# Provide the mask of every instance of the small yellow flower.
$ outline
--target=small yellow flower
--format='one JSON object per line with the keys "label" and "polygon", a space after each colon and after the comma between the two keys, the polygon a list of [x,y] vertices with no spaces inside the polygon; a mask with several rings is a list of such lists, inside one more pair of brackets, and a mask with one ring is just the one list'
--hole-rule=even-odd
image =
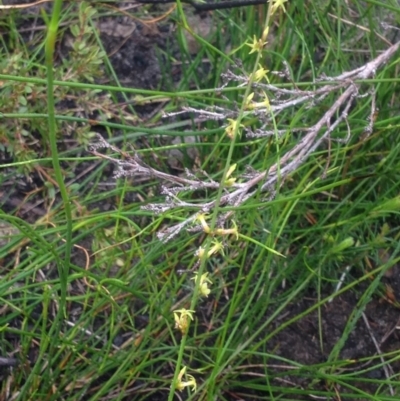
{"label": "small yellow flower", "polygon": [[[191,375],[185,373],[187,368],[185,365],[180,371],[177,378],[175,386],[178,391],[182,391],[185,387],[191,387],[192,391],[196,391],[197,385],[195,378]],[[183,376],[186,376],[187,381],[183,381]]]}
{"label": "small yellow flower", "polygon": [[247,43],[245,44],[251,48],[251,51],[248,53],[251,54],[257,52],[261,53],[264,47],[267,43],[267,41],[265,41],[262,39],[257,39],[255,35],[253,37],[253,42],[251,43]]}
{"label": "small yellow flower", "polygon": [[199,247],[195,254],[195,256],[196,256],[200,259],[202,259],[205,255],[205,249],[203,247]]}
{"label": "small yellow flower", "polygon": [[265,78],[268,83],[269,81],[267,74],[270,71],[266,69],[265,69],[260,65],[258,66],[260,67],[256,72],[255,70],[254,76],[254,80],[255,82],[259,82],[263,79]]}
{"label": "small yellow flower", "polygon": [[286,10],[284,6],[284,3],[288,1],[286,0],[274,0],[273,3],[271,10],[271,15],[275,13],[278,9],[278,8],[282,8],[285,13],[286,13]]}
{"label": "small yellow flower", "polygon": [[261,102],[256,102],[252,103],[252,108],[256,109],[257,108],[266,108],[269,112],[270,110],[270,104],[268,96],[264,92],[264,100]]}
{"label": "small yellow flower", "polygon": [[225,181],[225,185],[226,187],[230,187],[236,182],[236,178],[231,178]]}
{"label": "small yellow flower", "polygon": [[208,284],[212,284],[212,281],[207,277],[208,275],[208,271],[200,276],[200,278],[198,277],[198,273],[193,273],[196,275],[190,279],[195,280],[196,285],[197,284],[197,280],[200,280],[199,284],[199,288],[200,294],[206,297],[210,294],[211,291],[209,287],[208,288]]}
{"label": "small yellow flower", "polygon": [[181,309],[173,311],[175,323],[175,328],[179,329],[180,330],[182,334],[186,334],[189,326],[190,320],[193,320],[193,313],[195,313],[195,311],[183,308]]}
{"label": "small yellow flower", "polygon": [[208,225],[206,221],[206,214],[202,213],[199,213],[196,218],[196,220],[200,223],[203,228],[203,231],[208,234],[211,232],[211,228]]}
{"label": "small yellow flower", "polygon": [[227,119],[229,123],[227,127],[225,128],[225,132],[230,139],[233,139],[235,132],[236,132],[240,135],[239,129],[245,126],[242,124],[238,124],[238,121],[229,118]]}
{"label": "small yellow flower", "polygon": [[225,229],[219,228],[215,230],[214,234],[217,235],[235,235],[236,239],[238,239],[239,235],[237,226],[235,222],[233,220],[233,225],[234,227],[230,229]]}
{"label": "small yellow flower", "polygon": [[254,93],[253,91],[252,93],[250,93],[247,97],[245,101],[245,107],[249,107],[247,106],[251,105],[252,99],[253,101]]}
{"label": "small yellow flower", "polygon": [[213,245],[210,249],[208,253],[209,258],[211,255],[221,252],[223,255],[223,250],[224,246],[223,244],[217,241],[213,241],[212,243]]}
{"label": "small yellow flower", "polygon": [[[207,258],[209,258],[214,254],[216,254],[221,251],[222,254],[223,252],[223,244],[217,241],[213,241],[212,243],[213,245],[209,250],[207,254]],[[196,256],[200,259],[202,259],[204,256],[205,258],[205,250],[203,247],[199,247],[199,248],[196,253]]]}
{"label": "small yellow flower", "polygon": [[270,110],[270,106],[271,108],[268,96],[264,91],[264,99],[263,103],[267,110]]}
{"label": "small yellow flower", "polygon": [[237,164],[234,164],[230,166],[227,172],[225,182],[225,186],[228,187],[232,186],[236,181],[236,178],[232,177],[233,178],[229,178],[235,170],[237,166]]}

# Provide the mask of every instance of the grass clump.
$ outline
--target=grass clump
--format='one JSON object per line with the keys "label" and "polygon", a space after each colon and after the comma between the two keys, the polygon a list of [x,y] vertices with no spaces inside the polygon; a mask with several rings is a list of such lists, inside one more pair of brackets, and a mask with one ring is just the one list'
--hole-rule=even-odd
{"label": "grass clump", "polygon": [[[189,6],[179,2],[170,8],[142,6],[134,13],[115,4],[55,2],[55,8],[5,10],[1,20],[3,34],[0,51],[9,59],[0,61],[1,101],[0,137],[2,164],[0,195],[1,205],[1,360],[2,393],[6,399],[92,400],[157,399],[307,399],[311,397],[387,400],[398,394],[399,349],[396,320],[399,296],[398,195],[398,118],[394,106],[399,99],[395,87],[400,44],[390,35],[399,19],[398,9],[387,4],[306,1],[301,6],[293,2],[272,1],[265,6],[212,12],[216,28],[203,39],[191,26],[195,21]],[[189,35],[198,43],[197,53],[192,55]],[[169,14],[174,18],[176,31],[169,29]],[[130,70],[152,59],[146,68]]]}

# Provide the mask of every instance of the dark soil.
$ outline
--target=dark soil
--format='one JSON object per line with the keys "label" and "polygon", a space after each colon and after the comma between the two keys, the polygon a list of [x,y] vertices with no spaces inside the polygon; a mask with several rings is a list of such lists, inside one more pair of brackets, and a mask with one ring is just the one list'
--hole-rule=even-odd
{"label": "dark soil", "polygon": [[[308,314],[303,318],[286,328],[275,336],[269,344],[276,354],[305,366],[322,364],[327,361],[330,354],[344,336],[343,333],[348,332],[348,336],[339,349],[337,360],[348,360],[346,367],[338,367],[337,372],[354,373],[358,371],[368,370],[363,374],[356,377],[365,379],[378,379],[385,380],[385,373],[383,368],[367,369],[373,362],[362,362],[362,359],[383,353],[397,350],[400,346],[400,333],[398,328],[400,321],[400,310],[383,299],[374,298],[365,306],[364,317],[360,316],[351,331],[345,329],[354,319],[354,313],[359,308],[360,298],[355,294],[362,293],[361,286],[352,292],[348,292],[336,298],[322,307],[320,320],[317,309]],[[318,300],[314,298],[305,297],[290,308],[289,312],[282,321],[276,321],[277,326],[313,307]],[[294,385],[304,389],[309,388],[311,381],[305,377],[291,376],[289,365],[285,378]],[[355,381],[350,383],[370,394],[374,394],[378,386],[364,382],[359,384]],[[396,287],[396,294],[400,296],[400,278],[397,274],[391,283],[392,287]],[[346,399],[346,388],[339,387],[335,389],[340,393],[342,401]],[[328,389],[328,383],[313,383],[313,388]],[[400,362],[398,361],[392,364],[393,372],[398,372],[400,368]],[[322,348],[320,340],[320,328],[322,335]],[[308,400],[307,395],[300,399]],[[378,344],[373,344],[375,339]]]}

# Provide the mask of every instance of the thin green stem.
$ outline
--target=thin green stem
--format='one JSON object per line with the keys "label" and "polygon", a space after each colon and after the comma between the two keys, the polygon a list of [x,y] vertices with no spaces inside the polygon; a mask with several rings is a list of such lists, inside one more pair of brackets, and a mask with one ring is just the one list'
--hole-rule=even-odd
{"label": "thin green stem", "polygon": [[47,92],[48,114],[48,131],[52,162],[56,180],[61,194],[66,220],[66,227],[65,240],[66,242],[64,260],[62,264],[58,264],[58,268],[60,280],[61,297],[60,300],[60,313],[63,313],[65,306],[67,291],[67,286],[70,262],[72,243],[72,216],[69,196],[65,185],[60,163],[57,145],[57,127],[55,113],[54,88],[54,76],[53,72],[54,64],[54,52],[57,35],[59,21],[61,13],[62,0],[55,0],[51,19],[48,30],[45,46],[45,60],[47,72]]}
{"label": "thin green stem", "polygon": [[[44,301],[44,308],[42,324],[43,328],[43,334],[40,346],[39,356],[36,363],[19,394],[18,400],[26,400],[31,394],[32,390],[35,386],[34,382],[41,372],[43,378],[49,377],[49,373],[52,368],[51,363],[48,363],[46,371],[42,370],[44,357],[48,351],[49,347],[56,347],[59,341],[53,341],[54,338],[58,338],[65,309],[67,292],[67,284],[70,260],[72,239],[72,216],[70,207],[68,194],[64,182],[59,160],[56,135],[57,129],[55,113],[54,90],[53,60],[59,20],[61,12],[62,0],[55,0],[53,8],[52,17],[48,29],[45,46],[45,62],[47,70],[47,93],[48,115],[48,131],[49,135],[48,140],[50,144],[51,156],[56,180],[58,184],[62,198],[66,219],[66,234],[65,236],[66,244],[64,260],[60,259],[56,262],[59,274],[60,288],[60,296],[58,302],[58,311],[48,331],[48,312],[49,304]],[[44,299],[51,299],[51,295],[48,293]],[[51,349],[49,354],[52,354]]]}

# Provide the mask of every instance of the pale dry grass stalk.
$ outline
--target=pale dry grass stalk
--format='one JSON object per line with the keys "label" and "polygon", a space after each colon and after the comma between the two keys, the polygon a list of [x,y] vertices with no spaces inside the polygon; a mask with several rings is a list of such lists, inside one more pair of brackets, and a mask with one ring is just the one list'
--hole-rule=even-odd
{"label": "pale dry grass stalk", "polygon": [[[290,129],[302,135],[296,144],[265,171],[257,171],[249,167],[246,173],[240,177],[242,182],[235,182],[228,186],[213,180],[206,173],[198,172],[206,178],[199,178],[186,169],[186,177],[180,177],[159,171],[149,166],[141,159],[135,150],[132,154],[125,152],[110,144],[99,135],[91,145],[90,153],[114,163],[117,168],[116,177],[133,176],[147,176],[172,185],[162,184],[161,194],[165,195],[165,202],[160,204],[150,204],[142,207],[157,214],[176,208],[198,210],[179,224],[169,226],[158,233],[159,240],[166,242],[173,238],[183,229],[195,222],[199,213],[210,213],[216,205],[216,199],[199,203],[186,202],[178,197],[184,192],[202,190],[218,190],[221,184],[225,186],[219,205],[239,206],[260,191],[268,194],[269,199],[273,198],[277,186],[281,186],[287,176],[296,171],[323,142],[335,140],[346,143],[351,139],[352,134],[348,118],[348,114],[355,99],[367,96],[372,96],[371,114],[364,131],[367,136],[372,132],[373,116],[375,112],[375,95],[373,91],[363,95],[359,94],[360,82],[375,76],[377,70],[390,60],[400,46],[400,41],[390,47],[375,59],[358,68],[335,77],[319,77],[318,82],[319,88],[314,91],[304,91],[297,88],[294,83],[295,89],[285,89],[269,84],[253,83],[254,90],[268,92],[270,103],[263,108],[247,111],[244,117],[258,115],[263,127],[254,132],[249,129],[245,132],[247,137],[273,136],[276,138],[287,133],[287,130],[267,130],[266,128],[282,111],[305,105],[310,112],[332,93],[341,92],[331,106],[313,126]],[[218,107],[202,110],[186,107],[180,112],[168,114],[169,117],[188,112],[194,113],[204,120],[224,120],[237,117],[238,110],[228,110]],[[224,77],[227,81],[235,80],[242,86],[248,85],[249,76],[237,75],[229,70]],[[332,139],[331,134],[344,121],[348,127],[346,138]],[[121,158],[112,157],[97,151],[101,148],[109,148]],[[220,216],[217,224],[222,225],[234,212],[230,212]],[[289,79],[289,69],[286,68],[282,75]],[[195,231],[201,231],[201,225],[191,228]]]}

